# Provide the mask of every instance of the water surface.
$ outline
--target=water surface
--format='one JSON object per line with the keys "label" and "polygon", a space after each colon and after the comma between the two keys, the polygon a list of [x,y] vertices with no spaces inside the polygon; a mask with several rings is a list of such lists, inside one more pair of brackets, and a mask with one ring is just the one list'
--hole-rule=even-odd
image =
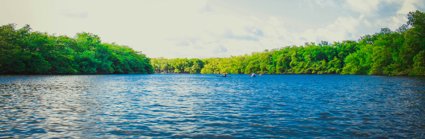
{"label": "water surface", "polygon": [[231,75],[227,78],[218,77],[214,75],[74,75],[72,76],[0,76],[0,138],[17,137],[51,138],[58,137],[105,138],[141,138],[145,137],[202,138],[260,138],[303,137],[382,137],[405,138],[425,138],[425,80],[421,78],[401,77],[322,75],[265,75],[254,78],[244,75]]}

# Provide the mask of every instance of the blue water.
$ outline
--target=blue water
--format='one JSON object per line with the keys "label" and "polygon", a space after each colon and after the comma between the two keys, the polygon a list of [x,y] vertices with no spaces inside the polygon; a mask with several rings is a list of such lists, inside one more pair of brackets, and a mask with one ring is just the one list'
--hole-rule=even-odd
{"label": "blue water", "polygon": [[425,78],[399,77],[332,75],[265,75],[254,78],[244,75],[231,75],[227,78],[219,77],[212,75],[80,75],[78,76],[0,76],[0,138],[21,138],[26,137],[41,138],[70,137],[93,138],[143,138],[147,137],[166,138],[250,138],[315,137],[347,138],[358,137],[425,138]]}

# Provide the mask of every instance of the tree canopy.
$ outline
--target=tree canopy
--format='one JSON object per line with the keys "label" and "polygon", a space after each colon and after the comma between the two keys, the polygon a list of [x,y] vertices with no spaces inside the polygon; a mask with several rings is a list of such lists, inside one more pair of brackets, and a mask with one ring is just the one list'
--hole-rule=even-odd
{"label": "tree canopy", "polygon": [[366,35],[355,41],[346,41],[330,43],[326,42],[317,43],[309,43],[299,46],[291,46],[273,50],[253,53],[248,55],[236,56],[225,58],[217,58],[193,59],[179,58],[175,59],[153,58],[152,63],[156,73],[193,73],[214,74],[221,73],[244,74],[254,73],[269,74],[359,74],[386,75],[416,75],[425,76],[425,13],[418,11],[408,13],[408,22],[395,31],[392,31],[388,28],[382,28],[380,32],[370,35]]}
{"label": "tree canopy", "polygon": [[220,73],[243,74],[255,73],[266,74],[361,74],[384,75],[425,75],[425,13],[418,11],[407,14],[408,22],[395,31],[383,27],[380,32],[370,35],[366,35],[355,41],[346,41],[330,43],[323,41],[319,43],[308,43],[298,46],[291,46],[249,54],[224,58],[178,58],[172,59],[158,58],[150,59],[143,54],[123,45],[102,42],[99,36],[89,33],[78,33],[74,37],[49,35],[42,32],[33,32],[29,25],[16,29],[14,24],[0,26],[0,74],[99,74],[122,73],[192,73],[213,74]]}
{"label": "tree canopy", "polygon": [[15,29],[15,25],[9,24],[0,26],[0,74],[99,74],[122,73],[154,73],[149,59],[143,54],[139,53],[128,47],[112,43],[103,43],[98,36],[90,33],[79,33],[73,38],[65,36],[55,36],[40,32],[32,32],[30,26],[27,25],[19,29]]}

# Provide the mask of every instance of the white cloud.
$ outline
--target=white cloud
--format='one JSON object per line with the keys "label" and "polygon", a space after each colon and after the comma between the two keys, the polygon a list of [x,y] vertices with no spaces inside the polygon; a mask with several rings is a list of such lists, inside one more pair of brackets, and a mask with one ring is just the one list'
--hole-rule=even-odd
{"label": "white cloud", "polygon": [[350,9],[351,8],[353,10],[362,14],[368,14],[372,13],[376,11],[381,1],[379,0],[347,0],[346,3]]}
{"label": "white cloud", "polygon": [[399,14],[407,14],[409,12],[413,11],[417,9],[416,5],[424,5],[424,1],[420,0],[404,0],[402,3],[402,4],[401,8],[396,12]]}
{"label": "white cloud", "polygon": [[306,42],[315,42],[326,41],[330,42],[356,39],[362,34],[356,29],[365,24],[366,23],[364,17],[362,16],[357,17],[359,18],[349,17],[340,17],[335,20],[330,24],[326,26],[318,28],[308,29],[302,32],[296,33],[292,35],[294,36],[290,39],[292,39],[295,45],[300,45],[305,43]]}

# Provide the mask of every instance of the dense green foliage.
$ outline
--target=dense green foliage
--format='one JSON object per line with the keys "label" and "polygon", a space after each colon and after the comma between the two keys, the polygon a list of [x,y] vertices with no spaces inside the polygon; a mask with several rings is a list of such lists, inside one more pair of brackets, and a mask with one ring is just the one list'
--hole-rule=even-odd
{"label": "dense green foliage", "polygon": [[157,59],[152,59],[151,61],[156,73],[200,73],[201,70],[204,65],[204,63],[202,60],[198,59],[194,59],[180,58],[173,59],[155,58]]}
{"label": "dense green foliage", "polygon": [[425,14],[419,11],[408,13],[408,23],[399,28],[396,32],[384,27],[379,33],[364,36],[357,41],[350,41],[336,42],[332,44],[325,42],[321,42],[320,44],[308,43],[302,46],[296,46],[286,47],[269,51],[254,53],[250,55],[236,56],[225,58],[187,59],[182,58],[176,59],[165,59],[161,58],[151,60],[156,73],[202,73],[206,74],[217,73],[227,73],[238,74],[245,73],[280,74],[284,73],[307,74],[362,74],[385,75],[425,75]]}
{"label": "dense green foliage", "polygon": [[184,58],[171,59],[157,58],[151,60],[144,55],[135,51],[128,47],[115,44],[102,43],[98,36],[88,33],[79,33],[73,38],[65,36],[55,36],[39,32],[32,32],[28,25],[16,30],[13,24],[0,26],[0,74],[96,74],[119,73],[168,73],[201,73],[205,74],[218,73],[247,74],[251,73],[272,74],[283,74],[287,73],[304,74],[362,74],[385,75],[425,75],[425,13],[418,11],[408,13],[408,22],[394,32],[387,28],[383,28],[380,32],[372,35],[366,35],[355,41],[347,41],[330,43],[322,42],[318,44],[310,43],[300,46],[292,46],[246,55],[223,58],[190,59]]}
{"label": "dense green foliage", "polygon": [[98,36],[88,33],[79,33],[73,38],[65,36],[54,36],[39,32],[32,32],[28,25],[16,30],[14,25],[10,24],[8,25],[0,26],[0,74],[97,74],[120,73],[153,73],[152,67],[148,58],[144,55],[139,53],[128,47],[115,44],[102,43]]}

